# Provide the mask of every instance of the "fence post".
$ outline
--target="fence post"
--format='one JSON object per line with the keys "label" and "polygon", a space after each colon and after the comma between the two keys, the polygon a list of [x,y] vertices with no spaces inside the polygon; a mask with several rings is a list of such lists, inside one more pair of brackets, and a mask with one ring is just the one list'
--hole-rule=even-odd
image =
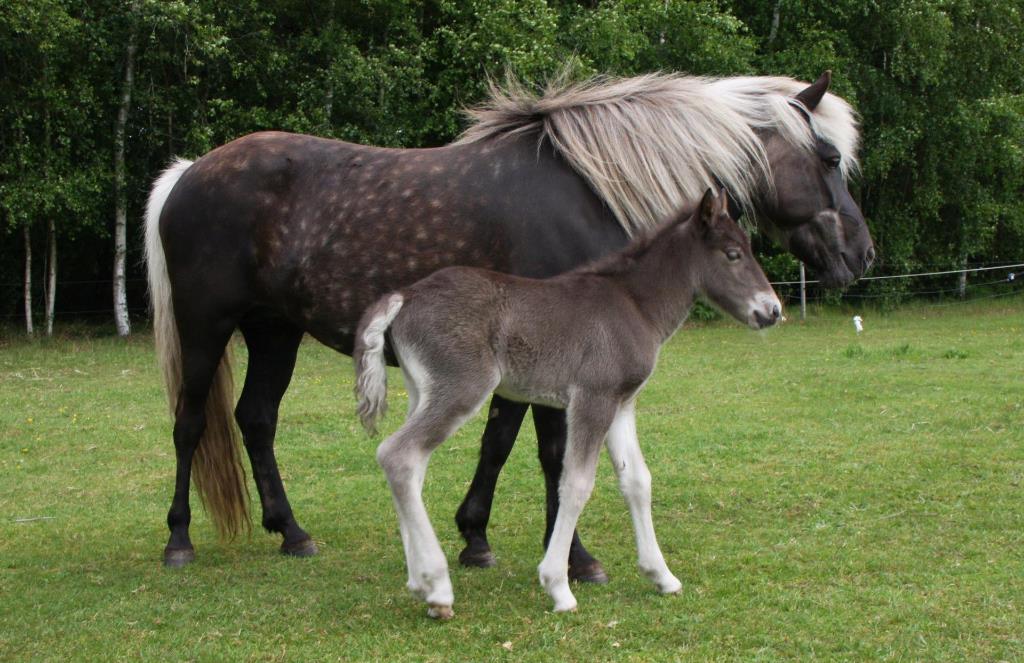
{"label": "fence post", "polygon": [[965,256],[962,261],[962,265],[963,271],[960,272],[958,276],[957,287],[959,297],[962,301],[966,296],[967,274],[967,260]]}
{"label": "fence post", "polygon": [[800,297],[801,317],[801,321],[806,321],[806,279],[804,262],[800,261]]}

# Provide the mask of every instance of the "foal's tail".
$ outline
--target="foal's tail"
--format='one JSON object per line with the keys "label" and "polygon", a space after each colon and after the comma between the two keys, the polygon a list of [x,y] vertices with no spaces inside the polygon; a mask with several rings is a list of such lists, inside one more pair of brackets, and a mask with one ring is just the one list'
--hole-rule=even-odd
{"label": "foal's tail", "polygon": [[384,297],[368,308],[361,318],[356,334],[353,358],[356,375],[356,384],[355,388],[358,399],[358,414],[365,429],[371,434],[376,434],[376,424],[386,412],[387,374],[384,354],[385,334],[402,307],[403,303],[402,295],[394,293]]}
{"label": "foal's tail", "polygon": [[[249,529],[248,493],[241,461],[239,438],[232,415],[234,405],[232,372],[229,345],[220,361],[208,396],[205,410],[206,422],[205,429],[193,459],[193,475],[198,492],[219,533],[229,539]],[[153,184],[147,204],[145,235],[147,269],[157,358],[163,373],[170,409],[173,417],[182,382],[182,364],[180,340],[174,314],[169,276],[159,231],[159,222],[163,206],[175,185],[193,162],[178,158]]]}

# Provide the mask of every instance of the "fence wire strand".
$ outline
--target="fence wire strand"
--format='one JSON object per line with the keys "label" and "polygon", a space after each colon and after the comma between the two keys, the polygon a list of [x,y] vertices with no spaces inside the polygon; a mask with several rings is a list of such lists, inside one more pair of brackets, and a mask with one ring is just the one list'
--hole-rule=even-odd
{"label": "fence wire strand", "polygon": [[[979,300],[1008,297],[1018,294],[1024,289],[1016,286],[1024,281],[1024,273],[1018,279],[1012,270],[1024,269],[1024,261],[1010,264],[985,264],[979,267],[903,274],[861,277],[858,282],[900,279],[921,278],[987,272],[1002,270],[1010,272],[1007,278],[976,283],[968,283],[949,288],[901,291],[892,293],[858,293],[844,292],[838,295],[808,294],[805,301],[813,303],[839,299],[866,300],[943,296],[979,288],[993,288],[1002,285],[1011,286],[1012,291],[974,296],[949,302],[931,302],[930,306],[953,306]],[[113,315],[113,308],[105,309],[70,310],[56,311],[53,317],[64,319],[69,318]],[[775,281],[770,284],[785,291],[779,293],[782,299],[792,302],[800,302],[799,290],[800,281]],[[73,280],[59,282],[58,287],[69,285],[114,285],[112,280]],[[148,307],[134,307],[127,309],[131,316],[140,316],[148,313]],[[0,315],[0,320],[24,319],[24,311],[12,314]],[[24,288],[22,283],[0,283],[0,288]],[[128,279],[127,283],[143,283],[146,279]],[[805,285],[819,284],[819,280],[806,280]]]}

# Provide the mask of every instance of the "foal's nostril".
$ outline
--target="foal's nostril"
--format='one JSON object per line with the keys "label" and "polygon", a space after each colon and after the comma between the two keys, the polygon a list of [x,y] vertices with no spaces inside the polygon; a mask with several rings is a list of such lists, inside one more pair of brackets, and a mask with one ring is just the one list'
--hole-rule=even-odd
{"label": "foal's nostril", "polygon": [[766,307],[759,310],[755,310],[753,314],[758,328],[764,329],[763,328],[774,325],[781,317],[781,310],[779,305],[773,305],[770,310]]}

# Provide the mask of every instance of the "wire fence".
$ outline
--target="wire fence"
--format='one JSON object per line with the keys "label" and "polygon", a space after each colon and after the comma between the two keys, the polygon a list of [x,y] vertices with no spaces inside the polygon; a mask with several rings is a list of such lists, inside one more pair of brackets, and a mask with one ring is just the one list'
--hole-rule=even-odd
{"label": "wire fence", "polygon": [[[828,291],[815,287],[819,280],[792,280],[771,282],[781,299],[791,308],[799,306],[801,319],[806,317],[806,306],[826,304],[834,305],[843,303],[890,309],[912,302],[916,307],[943,308],[959,306],[974,302],[1015,297],[1024,291],[1024,262],[1018,262],[990,263],[969,267],[863,277],[847,291]],[[894,286],[872,287],[871,282],[892,282]],[[977,281],[978,274],[984,274],[985,281]],[[957,280],[949,286],[951,277]],[[967,279],[972,273],[976,278]]]}
{"label": "wire fence", "polygon": [[[858,282],[866,282],[882,280],[901,279],[920,277],[930,277],[955,274],[966,274],[986,271],[1001,270],[1011,270],[1024,268],[1024,263],[1015,263],[995,266],[982,266],[971,268],[949,269],[941,271],[911,273],[907,274],[884,275],[863,277],[858,280]],[[772,286],[785,285],[798,285],[802,282],[797,280],[795,281],[785,281],[771,282]],[[807,280],[803,283],[810,284],[816,284],[821,281],[815,280]],[[1013,273],[1014,275],[1010,280],[1015,280],[1017,274]]]}
{"label": "wire fence", "polygon": [[[1024,261],[1005,264],[977,263],[975,267],[862,277],[857,284],[877,281],[914,279],[919,281],[946,277],[985,273],[988,278],[981,282],[969,280],[962,286],[958,283],[950,287],[928,287],[924,289],[902,289],[892,292],[827,291],[813,288],[806,292],[805,299],[808,304],[850,302],[928,300],[927,305],[947,307],[974,301],[1011,297],[1024,291]],[[113,318],[113,307],[101,308],[68,308],[55,310],[54,318],[60,321]],[[796,280],[771,281],[783,301],[799,304],[801,281]],[[102,286],[112,288],[113,280],[58,280],[58,303],[62,300],[60,291],[72,287]],[[144,300],[145,279],[126,279],[130,291],[136,291],[135,301]],[[149,312],[147,305],[129,307],[128,314],[137,319],[145,318]],[[0,314],[0,320],[12,321],[25,319],[23,308],[19,307],[16,313]],[[42,297],[36,297],[34,309],[35,321],[41,323],[43,316],[41,311]],[[23,283],[0,283],[0,290],[22,291]],[[821,281],[810,279],[804,281],[804,286],[817,286]],[[0,298],[9,300],[20,299],[20,294],[9,292],[13,296]],[[990,278],[1001,272],[1001,278]]]}

